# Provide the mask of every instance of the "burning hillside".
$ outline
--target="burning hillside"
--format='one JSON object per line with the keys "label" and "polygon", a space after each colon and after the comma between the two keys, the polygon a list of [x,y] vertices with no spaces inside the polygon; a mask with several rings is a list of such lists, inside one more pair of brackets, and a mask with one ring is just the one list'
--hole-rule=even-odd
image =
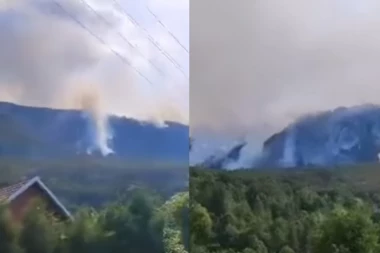
{"label": "burning hillside", "polygon": [[[259,156],[252,149],[251,156],[255,158],[252,163],[247,165],[239,162],[240,158],[235,152],[250,152],[248,145],[244,147],[240,144],[232,148],[222,156],[217,159],[208,159],[205,163],[207,167],[222,168],[228,167],[233,162],[236,167],[293,167],[316,166],[325,166],[343,164],[365,163],[378,162],[378,155],[380,151],[380,106],[374,105],[367,105],[348,108],[338,108],[332,111],[319,113],[302,117],[278,133],[274,134],[264,142]],[[209,161],[218,161],[213,163]]]}

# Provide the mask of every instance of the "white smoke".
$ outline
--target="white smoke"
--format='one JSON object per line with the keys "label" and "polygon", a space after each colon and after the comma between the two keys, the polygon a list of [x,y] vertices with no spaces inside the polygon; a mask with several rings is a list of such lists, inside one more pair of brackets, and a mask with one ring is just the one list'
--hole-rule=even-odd
{"label": "white smoke", "polygon": [[[88,151],[91,154],[94,150],[99,150],[104,157],[115,152],[109,146],[109,141],[112,139],[111,130],[108,125],[108,117],[107,112],[103,111],[103,107],[101,97],[94,86],[89,85],[87,88],[76,92],[76,98],[77,108],[81,108],[85,112],[87,113],[91,122],[95,129],[95,134],[94,138],[95,140],[94,147],[90,147]],[[83,88],[83,84],[81,87]]]}
{"label": "white smoke", "polygon": [[[114,6],[110,1],[98,0],[81,1],[69,0],[62,1],[36,0],[26,0],[24,1],[8,1],[0,6],[0,35],[1,39],[0,52],[0,100],[24,105],[66,109],[83,109],[89,114],[97,131],[96,137],[98,145],[105,153],[111,152],[107,145],[110,134],[107,124],[107,115],[112,114],[154,123],[162,127],[167,120],[188,124],[188,81],[162,54],[149,40],[139,27],[133,26],[119,8]],[[133,1],[133,9],[129,0],[122,0],[120,4],[136,17],[150,34],[160,42],[162,48],[180,63],[188,64],[188,60],[167,32],[157,28],[157,22],[149,14],[145,6],[149,4],[148,0],[139,2]],[[178,8],[178,4],[170,5],[168,0],[161,8],[177,17],[182,13],[186,14],[185,9]],[[105,19],[107,24],[83,3],[87,3]],[[132,67],[115,55],[110,49],[123,56]],[[85,25],[96,37],[88,33],[78,22]],[[131,47],[120,35],[127,38],[135,48]],[[152,84],[138,74],[135,69],[139,70]],[[160,68],[162,73],[158,72],[149,61]],[[105,46],[97,40],[96,35],[105,42]],[[71,16],[61,9],[61,5]],[[185,24],[183,30],[189,29]],[[153,3],[153,8],[158,3]]]}
{"label": "white smoke", "polygon": [[285,144],[284,142],[285,147],[283,149],[283,157],[281,162],[283,167],[294,167],[296,163],[295,158],[295,133],[294,129],[291,128],[288,133],[286,137]]}
{"label": "white smoke", "polygon": [[262,145],[263,139],[258,137],[253,137],[253,135],[249,135],[243,139],[243,141],[247,144],[241,149],[239,159],[226,164],[226,168],[229,169],[234,169],[249,168],[256,163],[257,160],[261,158],[262,152]]}
{"label": "white smoke", "polygon": [[228,135],[238,137],[242,132],[259,133],[264,139],[284,128],[300,116],[318,111],[330,110],[342,106],[351,106],[366,103],[380,104],[379,94],[380,92],[378,64],[380,57],[380,2],[374,0],[350,1],[334,0],[292,0],[288,1],[274,0],[242,1],[216,0],[204,1],[192,0],[191,37],[192,54],[191,61],[191,130],[195,139],[197,132],[208,128],[212,132],[218,132],[221,136]]}

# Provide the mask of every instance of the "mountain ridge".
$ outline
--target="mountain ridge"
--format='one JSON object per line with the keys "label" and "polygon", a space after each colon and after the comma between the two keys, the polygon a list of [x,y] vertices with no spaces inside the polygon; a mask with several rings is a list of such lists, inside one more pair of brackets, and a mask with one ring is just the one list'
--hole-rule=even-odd
{"label": "mountain ridge", "polygon": [[[87,117],[85,112],[78,110],[69,110],[24,106],[6,102],[0,102],[0,156],[14,156],[39,158],[61,156],[73,156],[87,154],[90,149],[94,149],[94,129],[93,122]],[[159,127],[154,124],[124,117],[109,115],[107,123],[112,137],[109,141],[109,146],[115,151],[113,155],[125,158],[161,160],[169,160],[187,162],[188,158],[188,126],[174,122],[166,122],[166,127]],[[95,151],[92,155],[101,155]]]}
{"label": "mountain ridge", "polygon": [[[371,104],[349,107],[340,107],[333,110],[306,115],[298,119],[278,132],[273,134],[263,142],[261,154],[249,167],[272,167],[286,168],[297,167],[330,166],[346,164],[369,163],[376,163],[379,161],[380,145],[380,106]],[[210,163],[214,159],[206,159],[202,165],[206,167],[210,167],[220,169],[227,167],[231,161],[236,163],[240,157],[236,154],[231,158],[231,151],[238,149],[240,144],[234,146],[222,156]],[[244,148],[239,148],[240,154]]]}

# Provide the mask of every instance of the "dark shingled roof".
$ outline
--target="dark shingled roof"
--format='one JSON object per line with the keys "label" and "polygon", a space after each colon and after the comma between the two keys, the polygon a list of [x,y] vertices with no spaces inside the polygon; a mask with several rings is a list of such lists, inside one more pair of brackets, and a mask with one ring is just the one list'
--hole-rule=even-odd
{"label": "dark shingled roof", "polygon": [[73,218],[70,213],[62,204],[57,198],[40,179],[39,177],[34,177],[34,178],[26,180],[21,181],[15,184],[0,188],[0,202],[10,202],[16,198],[21,194],[24,192],[33,185],[37,184],[47,195],[59,208],[63,213],[63,214],[71,219]]}
{"label": "dark shingled roof", "polygon": [[24,180],[12,185],[11,185],[1,188],[0,189],[0,201],[4,201],[8,200],[11,196],[19,190],[30,181],[28,180]]}

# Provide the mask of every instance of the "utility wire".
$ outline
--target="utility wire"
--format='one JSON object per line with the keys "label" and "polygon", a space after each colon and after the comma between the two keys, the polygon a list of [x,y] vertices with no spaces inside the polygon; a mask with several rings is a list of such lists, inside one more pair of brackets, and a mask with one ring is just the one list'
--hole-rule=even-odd
{"label": "utility wire", "polygon": [[147,9],[148,11],[155,19],[169,34],[189,55],[189,51],[179,40],[165,25],[151,9],[147,6]]}
{"label": "utility wire", "polygon": [[134,67],[132,63],[126,58],[108,45],[103,39],[90,30],[78,19],[68,11],[64,8],[62,4],[54,0],[52,0],[56,5],[58,7],[64,12],[91,35],[94,37],[102,44],[106,47],[120,59],[123,63],[128,65],[133,68],[136,72],[150,84],[153,85],[153,84],[138,68]]}
{"label": "utility wire", "polygon": [[153,45],[170,61],[186,78],[188,78],[186,74],[183,70],[182,68],[176,61],[173,57],[164,50],[161,47],[157,41],[151,36],[147,30],[143,27],[126,11],[116,0],[112,0],[114,4],[118,7],[120,11],[124,13],[124,14],[131,23],[132,21],[132,24],[141,29],[145,34]]}
{"label": "utility wire", "polygon": [[[119,36],[121,38],[132,48],[137,52],[138,52],[141,57],[143,58],[154,68],[163,76],[165,76],[165,73],[160,69],[150,60],[145,57],[138,48],[129,41],[122,33],[118,31],[117,33]],[[112,25],[105,17],[100,14],[91,6],[84,0],[79,0],[88,8],[100,19],[106,24],[110,27],[112,27]]]}

